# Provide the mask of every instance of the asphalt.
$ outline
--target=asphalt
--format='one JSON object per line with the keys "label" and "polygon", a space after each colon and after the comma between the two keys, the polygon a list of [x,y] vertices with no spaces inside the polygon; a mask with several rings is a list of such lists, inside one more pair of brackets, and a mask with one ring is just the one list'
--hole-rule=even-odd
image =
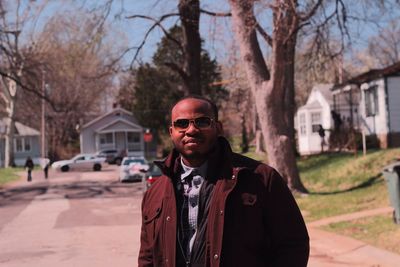
{"label": "asphalt", "polygon": [[[400,255],[375,247],[354,239],[325,231],[320,229],[321,226],[332,223],[351,220],[381,214],[391,213],[393,208],[387,207],[377,209],[364,211],[327,218],[318,221],[312,222],[307,225],[309,232],[311,249],[308,267],[344,267],[348,266],[355,267],[400,267]],[[129,246],[131,252],[129,255],[129,266],[136,266],[136,260],[132,262],[132,259],[137,257],[139,248],[140,228],[140,221],[138,220],[123,229],[123,235],[114,234],[121,237],[130,231],[129,238],[132,242]],[[21,173],[22,178],[8,185],[4,188],[14,188],[26,185],[26,173]],[[93,238],[104,235],[98,226],[93,226],[89,228]],[[33,183],[40,183],[45,181],[41,172],[35,170]],[[108,246],[112,247],[117,244],[121,246],[124,240],[117,240],[118,238],[110,240]],[[135,203],[131,204],[137,207],[137,212],[140,212],[140,198],[135,198]],[[63,174],[50,172],[50,179],[55,175],[62,176],[57,179],[62,179]],[[107,265],[113,263],[112,259],[107,258]],[[41,253],[45,256],[47,252],[45,248]],[[54,257],[54,264],[57,265],[56,257]],[[71,250],[77,249],[71,244]],[[91,260],[88,258],[86,263],[90,264]],[[117,266],[124,266],[120,260],[122,265],[111,264]],[[56,211],[54,211],[54,216],[56,216]],[[82,267],[87,265],[78,265]],[[2,219],[7,221],[7,218]],[[26,221],[25,219],[20,222]]]}

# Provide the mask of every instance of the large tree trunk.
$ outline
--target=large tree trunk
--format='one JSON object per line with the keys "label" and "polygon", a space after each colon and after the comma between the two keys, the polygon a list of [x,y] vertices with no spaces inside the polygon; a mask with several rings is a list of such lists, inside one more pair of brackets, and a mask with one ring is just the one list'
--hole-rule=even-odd
{"label": "large tree trunk", "polygon": [[196,94],[201,95],[200,77],[201,63],[201,40],[199,30],[200,9],[200,5],[199,0],[180,0],[178,6],[180,17],[182,23],[183,31],[184,64],[183,69],[186,75],[186,76],[183,80],[186,94]]}
{"label": "large tree trunk", "polygon": [[[281,29],[286,25],[279,25],[280,27],[275,29],[272,46],[272,55],[271,74],[269,71],[263,58],[261,50],[258,42],[255,28],[256,24],[253,12],[253,1],[230,0],[232,15],[232,20],[236,37],[240,45],[241,55],[255,100],[257,112],[259,116],[262,132],[264,137],[270,165],[276,168],[287,182],[289,187],[292,191],[307,192],[300,179],[289,129],[291,126],[287,124],[287,116],[291,115],[286,113],[285,98],[287,87],[289,80],[287,76],[291,74],[287,72],[287,64],[291,63],[286,61],[287,46],[283,45],[284,36]],[[281,19],[281,17],[277,16],[273,20]]]}

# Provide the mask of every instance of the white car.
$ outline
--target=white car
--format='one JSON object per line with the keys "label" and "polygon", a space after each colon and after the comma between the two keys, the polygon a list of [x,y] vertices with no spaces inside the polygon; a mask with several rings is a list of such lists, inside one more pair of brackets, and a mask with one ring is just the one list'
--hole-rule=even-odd
{"label": "white car", "polygon": [[89,170],[100,171],[105,160],[105,158],[101,158],[96,156],[97,155],[89,154],[79,154],[77,155],[71,159],[67,160],[55,161],[57,162],[52,163],[52,168],[59,171],[66,172],[70,170]]}
{"label": "white car", "polygon": [[124,157],[121,164],[119,174],[119,181],[123,182],[128,181],[142,181],[142,180],[145,176],[145,172],[149,169],[149,165],[146,159],[142,157]]}

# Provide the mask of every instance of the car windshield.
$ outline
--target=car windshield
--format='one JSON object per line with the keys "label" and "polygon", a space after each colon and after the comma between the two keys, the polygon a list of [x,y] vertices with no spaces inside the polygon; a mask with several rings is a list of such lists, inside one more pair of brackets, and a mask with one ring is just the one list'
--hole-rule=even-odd
{"label": "car windshield", "polygon": [[70,160],[83,160],[84,159],[84,155],[79,154],[77,155]]}
{"label": "car windshield", "polygon": [[141,164],[146,164],[144,160],[142,159],[128,159],[124,161],[123,165],[128,165],[132,163]]}

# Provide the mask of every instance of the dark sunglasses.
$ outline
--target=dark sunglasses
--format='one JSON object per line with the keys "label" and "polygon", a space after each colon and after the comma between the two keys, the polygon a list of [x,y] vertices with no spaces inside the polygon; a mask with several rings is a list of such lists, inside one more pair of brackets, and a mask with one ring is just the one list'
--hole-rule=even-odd
{"label": "dark sunglasses", "polygon": [[193,122],[194,126],[199,129],[206,129],[210,128],[214,120],[208,117],[198,117],[200,118],[190,119],[179,119],[175,121],[172,123],[173,127],[177,130],[185,130],[188,128],[189,128],[191,122]]}

